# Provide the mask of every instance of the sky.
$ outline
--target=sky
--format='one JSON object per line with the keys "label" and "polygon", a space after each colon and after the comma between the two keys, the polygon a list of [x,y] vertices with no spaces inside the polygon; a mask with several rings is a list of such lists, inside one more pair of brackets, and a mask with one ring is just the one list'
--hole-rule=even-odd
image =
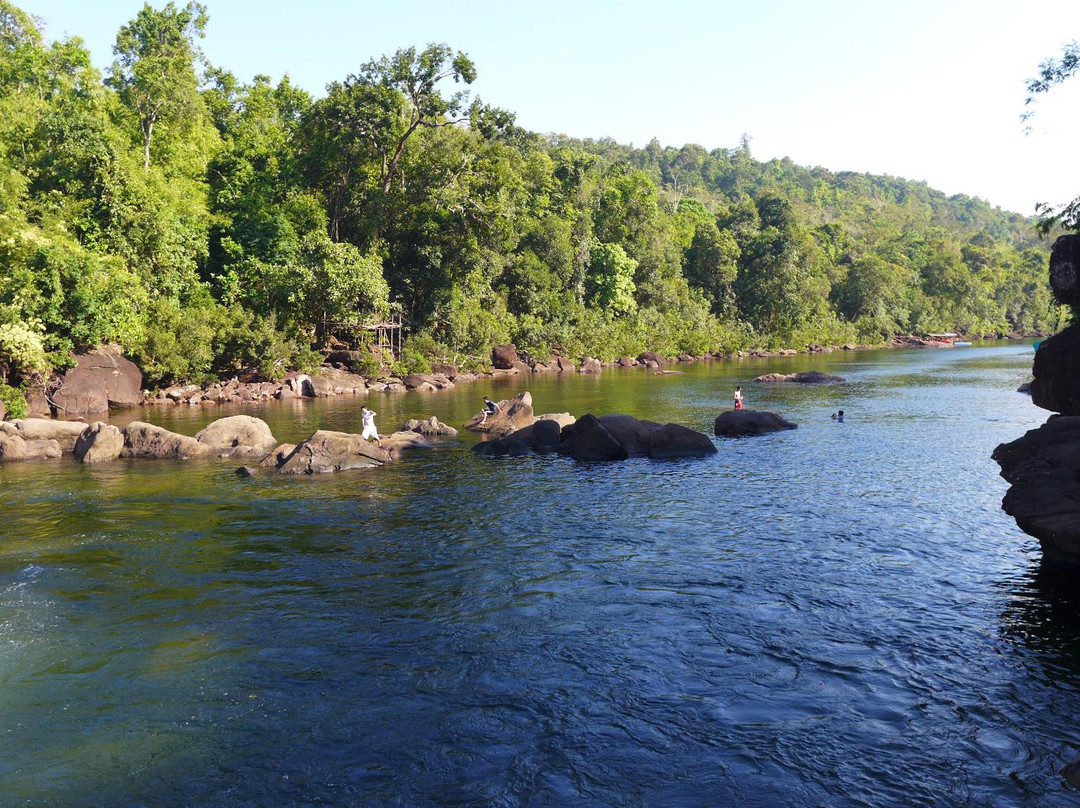
{"label": "sky", "polygon": [[[536,132],[610,139],[642,147],[655,137],[664,147],[696,143],[708,148],[737,148],[744,133],[757,160],[787,157],[801,165],[896,176],[924,182],[948,195],[965,194],[1029,216],[1038,202],[1061,204],[1080,194],[1080,167],[1075,145],[1080,128],[1080,76],[1039,100],[1027,135],[1021,122],[1026,80],[1067,42],[1080,38],[1080,0],[907,0],[903,2],[763,0],[650,0],[548,0],[544,2],[399,0],[395,3],[335,0],[302,3],[279,0],[204,0],[210,17],[202,47],[209,61],[248,83],[256,74],[284,77],[320,98],[328,84],[354,74],[364,62],[404,47],[443,42],[470,55],[479,73],[472,95],[516,113],[519,125]],[[110,65],[116,33],[143,6],[141,0],[15,0],[17,6],[42,20],[47,40],[81,36],[102,71]]]}

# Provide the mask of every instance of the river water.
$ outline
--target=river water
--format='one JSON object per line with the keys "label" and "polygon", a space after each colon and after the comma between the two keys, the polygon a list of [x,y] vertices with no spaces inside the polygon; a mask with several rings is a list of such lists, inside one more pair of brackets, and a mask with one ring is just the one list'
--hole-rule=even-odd
{"label": "river water", "polygon": [[[8,464],[0,471],[0,805],[267,805],[684,806],[1077,805],[1078,795],[1056,772],[1080,750],[1080,606],[1070,583],[1042,567],[1039,546],[998,509],[1005,486],[989,453],[1046,419],[1016,387],[1030,377],[1031,345],[996,343],[968,348],[835,354],[683,365],[681,376],[611,370],[598,377],[521,376],[424,395],[371,396],[382,431],[431,413],[457,426],[478,410],[484,393],[503,399],[528,386],[538,412],[620,412],[707,430],[741,382],[749,408],[776,410],[800,429],[753,439],[715,439],[720,453],[707,459],[584,464],[557,457],[480,459],[467,450],[475,436],[389,467],[313,478],[237,477],[235,461]],[[296,441],[318,428],[359,431],[359,398],[272,404],[257,410],[147,410],[127,413],[191,435],[210,419],[242,411],[265,418],[280,439]],[[758,373],[803,369],[840,373],[847,383],[821,387],[753,384]]]}

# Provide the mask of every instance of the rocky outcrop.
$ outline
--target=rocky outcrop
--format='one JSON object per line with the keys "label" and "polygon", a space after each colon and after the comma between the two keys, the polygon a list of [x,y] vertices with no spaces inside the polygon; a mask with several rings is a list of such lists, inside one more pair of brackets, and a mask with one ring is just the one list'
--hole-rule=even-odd
{"label": "rocky outcrop", "polygon": [[516,345],[511,344],[493,346],[491,353],[491,362],[493,368],[507,370],[512,369],[521,364],[522,362],[517,352]]}
{"label": "rocky outcrop", "polygon": [[55,440],[63,452],[72,452],[77,441],[87,426],[85,422],[79,421],[65,421],[42,418],[26,418],[10,421],[0,422],[0,435],[17,436],[27,441],[44,440]]}
{"label": "rocky outcrop", "polygon": [[281,474],[317,474],[354,469],[368,468],[380,466],[391,459],[389,452],[355,434],[323,430],[319,430],[300,443],[276,469]]}
{"label": "rocky outcrop", "polygon": [[537,421],[532,406],[532,396],[527,390],[510,399],[498,402],[498,412],[484,419],[483,412],[477,414],[464,425],[466,430],[488,434],[495,437],[504,436],[530,425]]}
{"label": "rocky outcrop", "polygon": [[1020,529],[1039,540],[1045,558],[1080,567],[1080,416],[1053,416],[1042,426],[1009,443],[999,444],[991,456],[1001,467],[1001,476],[1011,484],[1002,502],[1002,508],[1015,519]]}
{"label": "rocky outcrop", "polygon": [[602,365],[598,359],[587,357],[582,360],[581,366],[578,369],[578,373],[585,374],[599,374],[602,370]]}
{"label": "rocky outcrop", "polygon": [[1052,247],[1049,268],[1049,279],[1052,290],[1057,300],[1064,304],[1074,306],[1080,305],[1080,235],[1068,234],[1057,238]]}
{"label": "rocky outcrop", "polygon": [[246,415],[237,415],[218,419],[196,434],[195,440],[207,446],[213,455],[221,457],[250,458],[263,458],[276,447],[278,443],[267,424],[260,419]]}
{"label": "rocky outcrop", "polygon": [[714,432],[717,436],[728,437],[735,437],[754,436],[783,430],[796,429],[797,425],[772,412],[746,409],[724,411],[714,420]]}
{"label": "rocky outcrop", "polygon": [[432,416],[427,420],[421,420],[413,419],[406,422],[402,427],[402,431],[417,433],[429,437],[452,437],[458,434],[458,430],[439,421],[436,416]]}
{"label": "rocky outcrop", "polygon": [[57,459],[62,456],[62,451],[58,442],[50,439],[25,439],[17,435],[3,433],[0,437],[0,463],[34,460]]}
{"label": "rocky outcrop", "polygon": [[206,458],[212,455],[210,447],[189,436],[185,436],[145,422],[133,421],[122,429],[124,437],[124,449],[121,456],[135,458],[185,460]]}
{"label": "rocky outcrop", "polygon": [[50,399],[58,414],[70,416],[108,412],[110,408],[138,406],[142,399],[141,385],[142,375],[137,366],[112,349],[102,348],[76,357],[76,365],[63,375],[59,387]]}
{"label": "rocky outcrop", "polygon": [[660,367],[666,365],[666,358],[653,351],[645,351],[637,356],[637,362],[648,367]]}
{"label": "rocky outcrop", "polygon": [[766,383],[785,382],[792,382],[802,384],[819,384],[845,382],[844,378],[837,375],[828,374],[818,371],[805,371],[789,374],[771,373],[756,377],[753,381]]}
{"label": "rocky outcrop", "polygon": [[283,464],[296,448],[296,444],[284,443],[278,446],[259,463],[259,466],[263,468],[277,468]]}
{"label": "rocky outcrop", "polygon": [[73,450],[73,455],[77,461],[85,463],[92,463],[112,461],[120,457],[125,445],[124,435],[117,427],[101,422],[96,422],[85,429],[78,438]]}
{"label": "rocky outcrop", "polygon": [[662,459],[716,454],[716,447],[706,435],[676,424],[660,424],[620,414],[605,415],[598,417],[589,414],[561,427],[556,417],[544,416],[534,424],[498,440],[486,441],[475,446],[472,451],[485,456],[499,456],[557,452],[579,461],[611,461],[639,457]]}
{"label": "rocky outcrop", "polygon": [[1065,415],[1080,415],[1080,324],[1074,324],[1042,342],[1035,354],[1033,366],[1033,378],[1030,389],[1033,403],[1042,408]]}

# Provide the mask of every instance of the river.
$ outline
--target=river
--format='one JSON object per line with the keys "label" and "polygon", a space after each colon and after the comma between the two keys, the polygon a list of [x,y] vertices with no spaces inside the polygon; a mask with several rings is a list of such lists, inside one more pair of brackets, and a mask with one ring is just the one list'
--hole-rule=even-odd
{"label": "river", "polygon": [[[989,453],[1046,419],[1016,387],[1030,378],[1031,345],[988,343],[968,348],[864,352],[678,365],[683,375],[612,369],[597,377],[517,376],[428,394],[369,397],[384,433],[411,417],[431,416],[460,426],[490,393],[496,400],[529,388],[538,412],[618,412],[707,430],[741,383],[749,408],[775,410],[800,428],[754,439],[715,439],[720,453],[705,459],[582,464],[558,457],[482,459],[467,451],[475,436],[387,467],[313,478],[237,477],[235,461],[7,464],[0,475],[0,805],[940,806],[1076,805],[1078,795],[1056,772],[1080,750],[1080,607],[1072,586],[1042,567],[1039,547],[998,508],[1006,487]],[[116,422],[137,417],[189,434],[224,413],[247,412],[266,419],[279,439],[297,441],[319,428],[359,431],[359,398],[269,404],[261,409],[151,409],[113,415]],[[757,374],[804,369],[840,373],[848,382],[827,387],[753,384]]]}

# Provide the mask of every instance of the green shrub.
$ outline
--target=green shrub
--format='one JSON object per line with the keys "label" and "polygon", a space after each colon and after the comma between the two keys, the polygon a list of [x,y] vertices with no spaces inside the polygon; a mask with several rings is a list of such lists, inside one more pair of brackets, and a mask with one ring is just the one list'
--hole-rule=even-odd
{"label": "green shrub", "polygon": [[3,382],[0,382],[0,400],[3,404],[5,409],[4,418],[10,420],[19,418],[23,418],[27,415],[28,407],[23,392],[20,388],[10,386]]}
{"label": "green shrub", "polygon": [[351,368],[352,372],[357,374],[369,380],[377,379],[381,374],[381,365],[374,355],[369,352],[364,351],[360,359],[354,361]]}

